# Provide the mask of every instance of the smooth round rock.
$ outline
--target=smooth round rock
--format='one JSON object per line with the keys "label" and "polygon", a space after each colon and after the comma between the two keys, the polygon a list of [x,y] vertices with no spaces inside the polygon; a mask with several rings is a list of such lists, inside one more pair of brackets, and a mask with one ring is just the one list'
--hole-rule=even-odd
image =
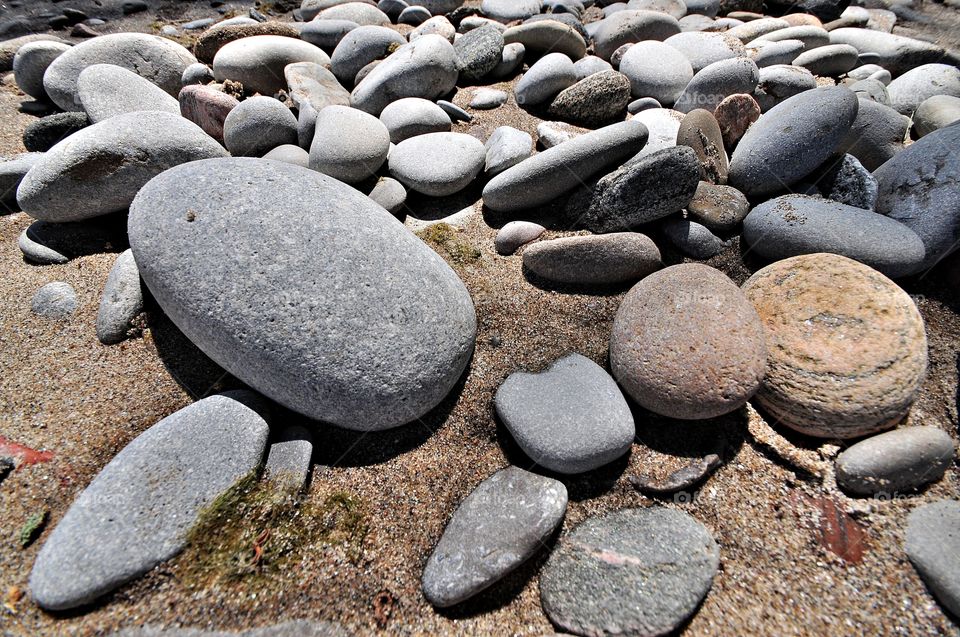
{"label": "smooth round rock", "polygon": [[509,95],[504,91],[493,89],[482,88],[476,90],[469,104],[469,107],[476,110],[489,110],[497,108],[507,102]]}
{"label": "smooth round rock", "polygon": [[530,157],[533,151],[533,140],[530,134],[508,126],[501,126],[494,131],[485,143],[486,157],[484,170],[488,176],[494,176]]}
{"label": "smooth round rock", "polygon": [[895,75],[903,74],[918,66],[930,63],[938,63],[944,60],[945,52],[941,46],[925,41],[872,29],[852,28],[839,28],[828,32],[829,44],[847,44],[855,47],[862,55],[871,54],[869,62],[876,63]]}
{"label": "smooth round rock", "polygon": [[548,115],[559,119],[585,125],[600,125],[622,117],[631,98],[631,84],[629,79],[618,71],[608,70],[593,74],[560,92],[553,100],[548,109]]}
{"label": "smooth round rock", "polygon": [[450,131],[452,123],[448,114],[434,102],[420,98],[402,98],[393,102],[383,109],[379,118],[388,130],[391,142],[397,144],[408,138],[429,133]]}
{"label": "smooth round rock", "polygon": [[406,44],[405,38],[389,27],[367,25],[359,27],[350,31],[339,41],[330,59],[331,70],[340,82],[348,86],[352,84],[358,72],[369,63],[385,57],[391,49]]}
{"label": "smooth round rock", "polygon": [[44,73],[53,61],[63,53],[70,49],[70,45],[54,41],[38,41],[25,44],[18,49],[13,59],[13,69],[17,86],[25,93],[37,99],[46,99],[47,95],[43,82]]}
{"label": "smooth round rock", "polygon": [[739,409],[756,393],[764,376],[767,358],[763,326],[757,313],[737,286],[720,271],[701,264],[688,263],[669,267],[646,278],[631,289],[624,298],[615,318],[610,339],[610,363],[613,374],[625,391],[644,408],[667,417],[694,420],[712,418]]}
{"label": "smooth round rock", "polygon": [[115,344],[125,339],[133,321],[143,311],[143,298],[139,273],[132,252],[128,248],[118,256],[108,276],[101,299],[96,320],[96,335],[103,344]]}
{"label": "smooth round rock", "polygon": [[216,54],[213,60],[214,77],[219,81],[229,80],[240,82],[248,92],[258,92],[264,95],[271,96],[286,88],[284,69],[287,65],[299,62],[311,62],[322,65],[330,65],[330,58],[322,49],[301,40],[275,35],[258,35],[233,41],[223,46]]}
{"label": "smooth round rock", "polygon": [[630,121],[641,123],[646,126],[649,132],[649,141],[627,164],[635,162],[646,156],[667,148],[675,147],[680,124],[685,114],[667,108],[651,108],[640,111]]}
{"label": "smooth round rock", "polygon": [[26,126],[23,133],[23,142],[26,149],[32,152],[45,152],[67,137],[91,124],[85,113],[81,112],[65,112],[46,116],[35,120]]}
{"label": "smooth round rock", "polygon": [[908,515],[904,551],[926,585],[940,604],[955,616],[960,614],[960,502],[953,500],[941,500],[918,506]]}
{"label": "smooth round rock", "polygon": [[86,127],[55,146],[42,157],[26,175],[18,188],[17,199],[22,209],[34,218],[54,222],[76,221],[103,215],[127,208],[141,187],[149,180],[173,166],[199,159],[227,156],[224,148],[194,124],[180,116],[164,112],[146,111],[115,116],[106,121]]}
{"label": "smooth round rock", "polygon": [[848,492],[860,495],[884,495],[888,498],[914,490],[928,483],[939,481],[953,462],[955,453],[953,440],[948,433],[935,427],[925,426],[912,426],[898,429],[870,437],[853,445],[841,453],[836,460],[836,476],[838,485]]}
{"label": "smooth round rock", "polygon": [[778,421],[804,434],[818,437],[848,439],[875,433],[892,427],[906,415],[918,393],[927,368],[927,342],[922,318],[912,299],[902,289],[876,270],[843,256],[822,253],[794,257],[774,263],[756,272],[742,287],[763,321],[769,353],[767,373],[755,400]]}
{"label": "smooth round rock", "polygon": [[425,21],[408,34],[408,40],[412,42],[426,35],[434,34],[443,37],[452,44],[456,38],[456,29],[450,21],[444,16],[438,15],[431,18]]}
{"label": "smooth round rock", "polygon": [[388,16],[377,8],[375,4],[364,2],[347,2],[326,8],[319,13],[317,20],[342,20],[355,22],[361,26],[369,25],[378,26],[390,26],[390,20]]}
{"label": "smooth round rock", "polygon": [[540,0],[483,0],[480,6],[480,9],[483,15],[489,18],[506,24],[518,20],[524,20],[539,13],[541,8],[541,4]]}
{"label": "smooth round rock", "polygon": [[526,23],[508,28],[503,34],[505,44],[518,43],[523,44],[526,51],[537,54],[559,53],[567,56],[573,60],[578,60],[586,55],[586,43],[583,37],[576,29],[557,20],[550,19]]}
{"label": "smooth round rock", "polygon": [[556,361],[546,370],[537,374],[514,372],[500,386],[494,398],[494,406],[497,414],[525,454],[542,467],[564,474],[582,473],[610,463],[628,452],[635,436],[634,420],[629,407],[616,383],[603,368],[584,356],[572,353]]}
{"label": "smooth round rock", "polygon": [[763,112],[767,112],[777,105],[789,98],[804,92],[817,88],[817,78],[808,70],[799,66],[787,65],[773,65],[760,69],[759,82],[753,95]]}
{"label": "smooth round rock", "polygon": [[743,136],[730,161],[729,184],[749,195],[762,195],[771,194],[803,179],[831,155],[846,135],[856,118],[859,104],[855,94],[843,87],[826,87],[803,92],[786,100],[763,115]]}
{"label": "smooth round rock", "polygon": [[347,183],[354,183],[364,180],[377,172],[387,159],[390,145],[390,133],[380,120],[369,114],[351,107],[334,105],[323,109],[317,116],[314,136],[310,150],[310,168]]}
{"label": "smooth round rock", "polygon": [[614,52],[625,44],[653,40],[662,41],[671,36],[681,32],[679,24],[672,16],[656,11],[634,10],[623,10],[615,13],[601,21],[593,34],[595,55],[609,61]]}
{"label": "smooth round rock", "polygon": [[512,77],[522,67],[526,49],[523,44],[516,42],[509,44],[505,44],[501,55],[501,59],[497,66],[486,76],[491,79],[500,80]]}
{"label": "smooth round rock", "polygon": [[[798,40],[804,43],[806,51],[831,44],[830,34],[821,27],[813,25],[796,25],[774,31],[764,35],[757,39],[773,42],[788,40]],[[747,43],[746,47],[752,47],[756,40]]]}
{"label": "smooth round rock", "polygon": [[588,55],[574,63],[574,67],[579,81],[593,74],[612,69],[612,65],[608,62],[598,57],[592,55]]}
{"label": "smooth round rock", "polygon": [[545,227],[536,223],[525,221],[511,221],[506,224],[497,232],[494,243],[497,253],[504,256],[512,255],[522,246],[536,239],[546,231]]}
{"label": "smooth round rock", "polygon": [[690,62],[695,74],[715,62],[738,57],[746,57],[746,50],[742,42],[736,38],[724,33],[698,32],[683,32],[665,39],[664,44],[672,47],[682,53]]}
{"label": "smooth round rock", "polygon": [[394,179],[388,177],[384,177],[379,179],[373,188],[368,194],[369,198],[374,201],[392,214],[396,214],[402,210],[407,199],[407,191],[401,183]]}
{"label": "smooth round rock", "polygon": [[919,138],[923,136],[952,124],[960,120],[960,97],[945,95],[935,95],[924,100],[917,108],[913,115],[913,128]]}
{"label": "smooth round rock", "polygon": [[743,56],[712,63],[694,75],[674,104],[674,110],[684,113],[700,108],[712,113],[720,102],[730,95],[743,93],[747,94],[752,93],[759,81],[759,69],[753,61]]}
{"label": "smooth round rock", "polygon": [[729,231],[735,228],[747,215],[750,209],[746,197],[739,191],[729,186],[712,184],[702,181],[698,183],[694,196],[686,206],[687,214],[693,219],[711,230],[724,231]]}
{"label": "smooth round rock", "polygon": [[224,121],[224,138],[226,147],[233,156],[251,156],[260,157],[281,144],[297,144],[297,120],[288,107],[272,97],[255,96],[241,102],[229,112]]}
{"label": "smooth round rock", "polygon": [[404,97],[417,97],[434,100],[449,93],[455,86],[458,76],[454,46],[441,36],[431,34],[422,37],[398,49],[377,66],[356,86],[351,95],[352,106],[378,117],[388,104]]}
{"label": "smooth round rock", "polygon": [[767,17],[751,20],[728,30],[727,34],[738,39],[743,43],[747,43],[757,39],[769,33],[782,29],[788,28],[790,24],[781,18]]}
{"label": "smooth round rock", "polygon": [[347,20],[331,20],[313,20],[306,22],[300,32],[301,39],[332,53],[341,40],[351,31],[361,26],[355,22]]}
{"label": "smooth round rock", "polygon": [[675,102],[694,75],[692,66],[685,55],[664,43],[653,41],[635,43],[626,53],[620,63],[619,70],[630,79],[633,97],[652,97],[662,104],[671,105]]}
{"label": "smooth round rock", "polygon": [[879,214],[826,199],[801,195],[786,195],[765,202],[752,209],[744,221],[743,238],[754,253],[773,261],[804,254],[823,253],[839,254],[865,264],[891,277],[896,278],[915,271],[924,258],[924,247],[920,238],[904,224]]}
{"label": "smooth round rock", "polygon": [[708,529],[691,516],[679,510],[661,507],[626,509],[587,519],[562,540],[546,564],[540,579],[541,605],[551,621],[565,631],[582,635],[629,635],[639,637],[652,637],[669,633],[694,614],[709,590],[720,564],[720,550]]}
{"label": "smooth round rock", "polygon": [[179,101],[139,75],[122,67],[106,64],[95,64],[83,69],[77,80],[77,96],[90,121],[96,123],[120,114],[142,111],[161,111],[180,114]]}
{"label": "smooth round rock", "polygon": [[456,54],[456,65],[461,79],[469,81],[475,81],[485,76],[501,62],[504,45],[504,38],[500,31],[492,26],[483,26],[469,32],[456,40],[454,47]]}
{"label": "smooth round rock", "polygon": [[661,103],[653,97],[645,97],[634,100],[628,104],[627,108],[628,114],[635,115],[642,111],[650,109],[661,109]]}
{"label": "smooth round rock", "polygon": [[523,252],[523,264],[526,269],[543,278],[552,282],[582,285],[599,284],[617,284],[641,279],[661,267],[661,254],[653,241],[643,234],[632,232],[622,232],[599,235],[577,236],[541,241],[530,246]]}
{"label": "smooth round rock", "polygon": [[70,284],[63,282],[54,282],[45,285],[36,292],[31,301],[31,310],[36,315],[52,319],[65,319],[74,313],[78,306],[78,302],[75,290]]}
{"label": "smooth round rock", "polygon": [[573,62],[568,56],[561,53],[549,53],[533,64],[517,83],[514,89],[515,98],[518,105],[525,106],[533,106],[550,101],[563,90],[577,83],[577,77]]}
{"label": "smooth round rock", "polygon": [[793,60],[792,64],[805,68],[819,76],[837,76],[847,72],[854,68],[858,62],[859,53],[856,48],[845,44],[837,44],[818,47],[800,54]]}
{"label": "smooth round rock", "polygon": [[776,65],[791,64],[806,48],[803,42],[799,40],[786,40],[774,42],[763,40],[758,40],[751,43],[751,47],[747,49],[749,55],[760,68]]}
{"label": "smooth round rock", "polygon": [[24,153],[5,161],[0,161],[0,208],[11,210],[16,209],[17,204],[16,199],[17,190],[23,179],[32,167],[42,158],[44,154],[39,153]]}
{"label": "smooth round rock", "polygon": [[122,211],[116,215],[78,222],[56,223],[37,221],[30,224],[18,237],[17,244],[26,262],[44,265],[49,264],[64,264],[76,257],[110,252],[119,247],[125,246],[127,241],[126,237],[125,218]]}
{"label": "smooth round rock", "polygon": [[904,142],[911,120],[891,108],[868,99],[860,98],[857,116],[849,131],[838,146],[836,151],[849,153],[857,158],[866,169],[874,171],[904,149]]}
{"label": "smooth round rock", "polygon": [[476,314],[466,288],[446,262],[384,209],[351,187],[313,170],[262,159],[229,158],[193,163],[170,170],[143,187],[130,209],[130,243],[143,279],[162,309],[194,344],[230,373],[269,398],[308,417],[349,429],[369,431],[391,428],[423,416],[447,395],[469,362],[476,336]]}
{"label": "smooth round rock", "polygon": [[[246,18],[234,18],[217,24],[203,32],[197,40],[194,46],[194,51],[199,61],[208,64],[212,64],[218,51],[227,44],[242,39],[266,35],[287,37],[295,40],[300,39],[300,30],[292,24],[273,21],[260,23]],[[234,22],[234,20],[243,20],[243,22]]]}
{"label": "smooth round rock", "polygon": [[413,26],[418,26],[429,20],[432,17],[430,13],[426,8],[418,6],[415,6],[404,9],[397,18],[397,24],[405,24]]}
{"label": "smooth round rock", "polygon": [[718,254],[727,247],[727,243],[718,237],[705,226],[695,221],[679,217],[671,217],[664,220],[662,227],[664,234],[678,250],[685,255],[694,259],[705,260]]}
{"label": "smooth round rock", "polygon": [[471,136],[461,133],[439,132],[421,135],[408,139],[396,145],[389,157],[389,169],[392,176],[411,189],[430,196],[441,197],[453,194],[468,186],[483,169],[486,156],[486,151],[482,142]]}
{"label": "smooth round rock", "polygon": [[283,144],[276,147],[265,154],[263,158],[292,164],[304,167],[309,167],[309,152],[297,145],[293,144]]}
{"label": "smooth round rock", "polygon": [[945,64],[924,64],[908,71],[892,80],[887,87],[891,106],[900,113],[908,116],[912,114],[921,103],[928,98],[937,95],[948,95],[954,97],[960,97],[960,71],[957,67]]}
{"label": "smooth round rock", "polygon": [[198,61],[187,49],[169,39],[140,33],[116,33],[97,37],[78,44],[56,58],[49,66],[43,77],[44,88],[52,101],[65,111],[78,111],[82,109],[77,97],[77,81],[81,72],[87,67],[96,64],[112,64],[123,67],[136,73],[175,97],[181,88],[180,82],[185,68]]}
{"label": "smooth round rock", "polygon": [[728,172],[728,160],[721,131],[718,122],[711,113],[703,109],[695,109],[687,114],[681,122],[677,137],[677,146],[687,146],[695,151],[700,168],[700,180],[718,184],[726,184]]}
{"label": "smooth round rock", "polygon": [[13,70],[13,61],[17,52],[27,44],[40,41],[58,42],[66,44],[71,44],[63,39],[53,35],[38,33],[32,33],[3,41],[0,45],[0,72],[5,73],[9,72]]}

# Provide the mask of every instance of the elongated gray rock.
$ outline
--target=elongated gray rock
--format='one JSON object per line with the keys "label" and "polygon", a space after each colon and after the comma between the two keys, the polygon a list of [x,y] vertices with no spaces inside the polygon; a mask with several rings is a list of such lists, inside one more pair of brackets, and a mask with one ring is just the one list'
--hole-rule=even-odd
{"label": "elongated gray rock", "polygon": [[357,28],[361,25],[349,20],[311,20],[304,23],[300,33],[301,39],[321,48],[328,52],[332,52],[343,37],[352,30]]}
{"label": "elongated gray rock", "polygon": [[698,260],[706,260],[721,252],[728,244],[716,235],[707,227],[694,221],[679,217],[673,217],[665,220],[662,226],[663,232],[675,247],[685,255]]}
{"label": "elongated gray rock", "polygon": [[734,94],[751,94],[759,82],[759,69],[754,61],[743,56],[719,61],[710,64],[694,75],[677,99],[673,108],[684,114],[696,109],[703,109],[713,113],[719,103],[725,98]]}
{"label": "elongated gray rock", "polygon": [[411,189],[430,196],[441,197],[456,193],[468,186],[483,169],[486,153],[483,143],[468,134],[448,132],[437,132],[413,137],[398,144],[390,154],[389,169],[392,176]]}
{"label": "elongated gray rock", "polygon": [[16,194],[20,183],[32,167],[43,157],[43,153],[36,152],[34,153],[24,153],[16,156],[6,161],[0,162],[0,208],[11,210],[16,209]]}
{"label": "elongated gray rock", "polygon": [[143,300],[139,272],[131,250],[127,249],[118,256],[108,276],[101,299],[96,320],[96,331],[98,339],[105,344],[115,344],[125,339],[134,319],[143,311]]}
{"label": "elongated gray rock", "polygon": [[550,470],[566,474],[582,473],[604,465],[624,455],[629,449],[635,434],[634,420],[629,407],[616,383],[603,368],[584,356],[573,352],[556,361],[546,370],[538,374],[516,372],[510,375],[498,389],[494,401],[496,412],[520,447],[537,464]]}
{"label": "elongated gray rock", "polygon": [[941,128],[948,126],[960,120],[960,98],[948,95],[935,95],[924,100],[918,107],[913,115],[913,128],[919,138]]}
{"label": "elongated gray rock", "polygon": [[367,25],[352,30],[343,37],[337,45],[330,59],[332,71],[339,81],[348,86],[352,85],[357,74],[362,68],[371,62],[386,57],[392,45],[394,47],[406,44],[405,38],[397,32],[387,27]]}
{"label": "elongated gray rock", "polygon": [[27,262],[39,264],[63,264],[76,257],[109,252],[113,249],[124,246],[126,241],[126,226],[121,220],[108,216],[96,219],[70,223],[51,223],[43,221],[35,221],[18,236],[17,244]]}
{"label": "elongated gray rock", "polygon": [[858,98],[859,104],[857,115],[849,131],[837,147],[837,151],[849,153],[858,159],[866,169],[875,170],[903,149],[905,139],[911,119],[898,113],[894,109],[869,99]]}
{"label": "elongated gray rock", "polygon": [[583,135],[533,156],[499,174],[487,183],[483,191],[484,204],[493,210],[512,211],[535,207],[548,202],[575,188],[609,166],[615,165],[641,149],[647,140],[648,132],[646,127],[637,122],[628,121],[607,126]]}
{"label": "elongated gray rock", "polygon": [[876,213],[829,200],[801,195],[786,195],[765,202],[752,209],[744,221],[743,238],[758,255],[774,261],[803,254],[824,253],[840,254],[870,266],[888,276],[897,278],[916,271],[924,259],[925,252],[923,243],[913,230],[898,221]]}
{"label": "elongated gray rock", "polygon": [[744,135],[731,158],[728,183],[748,195],[760,195],[771,194],[803,179],[831,155],[846,135],[856,118],[859,104],[855,94],[843,87],[827,87],[806,91],[786,100],[763,115]]}
{"label": "elongated gray rock", "polygon": [[919,506],[908,515],[904,550],[924,582],[941,605],[955,615],[960,615],[960,502],[953,500],[940,500]]}
{"label": "elongated gray rock", "polygon": [[91,123],[96,123],[117,115],[142,111],[163,111],[180,115],[180,106],[178,100],[136,73],[115,65],[103,64],[95,64],[84,69],[80,74],[77,81],[77,96]]}
{"label": "elongated gray rock", "polygon": [[260,464],[268,434],[261,398],[250,392],[231,392],[201,400],[165,418],[136,438],[109,462],[69,508],[40,551],[31,572],[29,586],[35,600],[45,610],[62,611],[86,604],[143,574],[178,553],[185,545],[186,535],[201,510]]}
{"label": "elongated gray rock", "polygon": [[599,235],[575,236],[538,242],[528,247],[523,254],[523,265],[531,272],[551,282],[579,285],[602,284],[616,284],[638,280],[661,268],[661,256],[658,248],[650,238],[640,233],[632,232],[622,232]]}
{"label": "elongated gray rock", "polygon": [[455,87],[458,76],[455,50],[451,43],[439,35],[429,34],[401,47],[379,64],[356,86],[351,95],[351,104],[356,108],[377,116],[392,102],[405,97],[417,97],[434,100],[448,93]]}
{"label": "elongated gray rock", "polygon": [[29,171],[18,188],[17,199],[22,209],[35,218],[53,222],[73,221],[95,217],[127,208],[139,189],[150,179],[173,166],[199,159],[227,156],[225,149],[197,126],[179,115],[163,112],[147,111],[121,115],[83,129],[52,148]]}
{"label": "elongated gray rock", "polygon": [[577,82],[577,77],[573,62],[569,57],[561,53],[549,53],[541,58],[529,68],[516,84],[514,91],[517,104],[525,106],[532,106],[550,101],[559,93]]}
{"label": "elongated gray rock", "polygon": [[387,106],[380,114],[380,120],[389,131],[391,143],[397,144],[411,137],[429,133],[450,131],[452,124],[450,117],[443,109],[434,102],[422,98],[410,97],[396,100]]}
{"label": "elongated gray rock", "polygon": [[586,43],[583,37],[576,29],[552,18],[539,21],[529,22],[508,28],[503,34],[505,44],[521,43],[526,51],[537,54],[560,53],[568,56],[573,60],[578,60],[586,55]]}
{"label": "elongated gray rock", "polygon": [[859,53],[856,48],[845,44],[834,44],[815,48],[798,55],[791,64],[805,68],[818,76],[836,76],[848,72],[857,65]]}
{"label": "elongated gray rock", "polygon": [[494,20],[504,23],[508,23],[518,20],[524,20],[539,13],[541,8],[541,4],[540,0],[483,0],[480,7],[482,14]]}
{"label": "elongated gray rock", "polygon": [[908,37],[871,29],[851,28],[838,28],[829,32],[829,40],[831,44],[847,44],[853,46],[862,54],[871,54],[870,61],[876,63],[896,76],[923,64],[941,62],[944,58],[944,49],[938,45]]}
{"label": "elongated gray rock", "polygon": [[304,41],[278,35],[256,35],[235,40],[226,44],[218,50],[213,60],[214,77],[219,81],[230,80],[240,82],[248,92],[254,91],[270,96],[286,88],[283,69],[290,64],[301,62],[310,62],[322,65],[328,65],[331,59],[322,49]]}
{"label": "elongated gray rock", "polygon": [[131,207],[129,225],[131,245],[143,279],[164,311],[190,340],[225,369],[273,400],[311,418],[357,430],[380,430],[403,424],[425,414],[446,396],[462,373],[472,353],[476,330],[475,310],[465,286],[444,261],[379,205],[351,187],[312,170],[269,160],[229,158],[190,163],[168,171],[142,188]]}
{"label": "elongated gray rock", "polygon": [[948,433],[935,427],[925,426],[911,426],[872,436],[853,445],[841,453],[836,459],[836,472],[837,482],[844,490],[859,495],[885,496],[889,499],[932,482],[939,481],[953,462],[955,451],[953,440]]}
{"label": "elongated gray rock", "polygon": [[751,43],[751,47],[747,50],[749,55],[761,69],[770,66],[791,64],[805,49],[804,43],[799,40],[786,40],[774,42],[765,40],[758,40]]}
{"label": "elongated gray rock", "polygon": [[595,55],[609,61],[615,51],[625,44],[653,40],[661,41],[682,31],[676,19],[669,15],[657,11],[637,10],[621,10],[607,17],[599,23],[593,35]]}
{"label": "elongated gray rock", "polygon": [[693,31],[679,33],[664,40],[664,44],[672,47],[682,53],[691,63],[694,73],[698,72],[714,62],[739,57],[746,57],[746,50],[742,42],[736,38],[725,33]]}
{"label": "elongated gray rock", "polygon": [[422,583],[423,595],[436,607],[448,607],[470,598],[498,581],[526,561],[541,548],[563,519],[568,499],[566,487],[558,481],[511,466],[499,471],[479,484],[454,513],[424,569]]}
{"label": "elongated gray rock", "polygon": [[525,221],[510,221],[497,232],[495,239],[495,248],[498,254],[506,256],[511,255],[524,245],[536,239],[546,231],[546,228],[536,223]]}
{"label": "elongated gray rock", "polygon": [[121,66],[138,74],[171,95],[176,97],[181,87],[181,78],[185,69],[198,61],[187,49],[171,40],[156,36],[138,33],[120,33],[100,36],[80,43],[56,58],[50,65],[43,77],[44,88],[51,99],[63,110],[72,111],[82,110],[77,94],[77,81],[81,72],[87,67],[96,64],[112,64]]}
{"label": "elongated gray rock", "polygon": [[817,79],[810,71],[801,67],[787,64],[785,65],[773,65],[762,68],[759,73],[759,81],[753,95],[762,111],[767,112],[780,103],[800,93],[817,88]]}
{"label": "elongated gray rock", "polygon": [[62,42],[42,40],[25,44],[17,50],[13,60],[13,68],[16,84],[23,92],[37,99],[46,99],[47,95],[43,83],[43,79],[45,72],[51,63],[63,53],[70,49],[71,45]]}

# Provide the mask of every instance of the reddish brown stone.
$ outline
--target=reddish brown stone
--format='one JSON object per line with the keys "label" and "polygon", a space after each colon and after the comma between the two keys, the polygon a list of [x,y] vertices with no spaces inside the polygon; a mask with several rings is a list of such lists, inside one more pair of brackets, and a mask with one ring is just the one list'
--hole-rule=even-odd
{"label": "reddish brown stone", "polygon": [[212,87],[200,85],[190,85],[183,88],[179,95],[179,102],[182,116],[200,126],[205,132],[223,144],[223,123],[230,111],[239,104],[238,100]]}

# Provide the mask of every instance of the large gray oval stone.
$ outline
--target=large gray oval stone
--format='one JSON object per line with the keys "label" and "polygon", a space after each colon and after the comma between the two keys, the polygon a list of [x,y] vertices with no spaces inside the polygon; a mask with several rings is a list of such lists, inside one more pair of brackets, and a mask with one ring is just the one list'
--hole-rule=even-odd
{"label": "large gray oval stone", "polygon": [[96,123],[120,114],[142,111],[163,111],[180,115],[180,106],[178,100],[141,76],[120,66],[105,64],[96,64],[88,67],[80,73],[77,83],[77,94],[83,109],[92,123]]}
{"label": "large gray oval stone", "polygon": [[43,609],[55,611],[75,608],[92,601],[144,573],[183,550],[189,530],[201,510],[260,464],[270,429],[260,412],[264,401],[251,392],[231,392],[201,400],[165,418],[137,437],[109,462],[86,489],[81,492],[40,550],[30,575],[29,586],[34,599]]}
{"label": "large gray oval stone", "polygon": [[284,75],[284,68],[290,64],[304,62],[326,65],[330,64],[330,58],[323,50],[305,41],[278,35],[257,35],[232,41],[223,46],[216,54],[213,60],[214,77],[219,81],[230,80],[241,82],[248,92],[258,92],[270,96],[287,88]]}
{"label": "large gray oval stone", "polygon": [[23,210],[35,218],[53,222],[75,221],[99,216],[127,208],[140,188],[148,181],[170,167],[195,160],[227,156],[227,151],[195,124],[176,114],[156,111],[145,111],[119,115],[81,130],[54,146],[27,173],[17,190],[17,200]]}
{"label": "large gray oval stone", "polygon": [[955,615],[960,615],[960,503],[955,500],[940,500],[919,506],[909,514],[904,551],[924,582],[942,606]]}
{"label": "large gray oval stone", "polygon": [[851,446],[838,456],[836,462],[837,483],[844,489],[852,493],[862,495],[877,495],[884,494],[891,497],[941,479],[954,460],[955,450],[953,440],[946,431],[930,426],[912,426],[897,429],[870,437]]}
{"label": "large gray oval stone", "polygon": [[447,395],[467,365],[475,341],[476,315],[466,287],[444,261],[379,205],[344,183],[306,168],[268,160],[230,158],[191,163],[169,171],[145,185],[130,208],[129,230],[131,245],[144,281],[164,311],[189,338],[221,366],[268,397],[311,418],[358,430],[379,430],[403,424],[424,415]]}

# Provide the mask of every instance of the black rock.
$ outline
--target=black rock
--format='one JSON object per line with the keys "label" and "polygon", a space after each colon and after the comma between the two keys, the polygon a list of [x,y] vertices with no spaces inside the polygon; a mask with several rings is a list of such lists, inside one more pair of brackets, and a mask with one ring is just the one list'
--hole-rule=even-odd
{"label": "black rock", "polygon": [[23,132],[23,143],[27,150],[33,152],[46,152],[55,144],[90,124],[86,114],[81,112],[68,112],[49,115],[29,124]]}

